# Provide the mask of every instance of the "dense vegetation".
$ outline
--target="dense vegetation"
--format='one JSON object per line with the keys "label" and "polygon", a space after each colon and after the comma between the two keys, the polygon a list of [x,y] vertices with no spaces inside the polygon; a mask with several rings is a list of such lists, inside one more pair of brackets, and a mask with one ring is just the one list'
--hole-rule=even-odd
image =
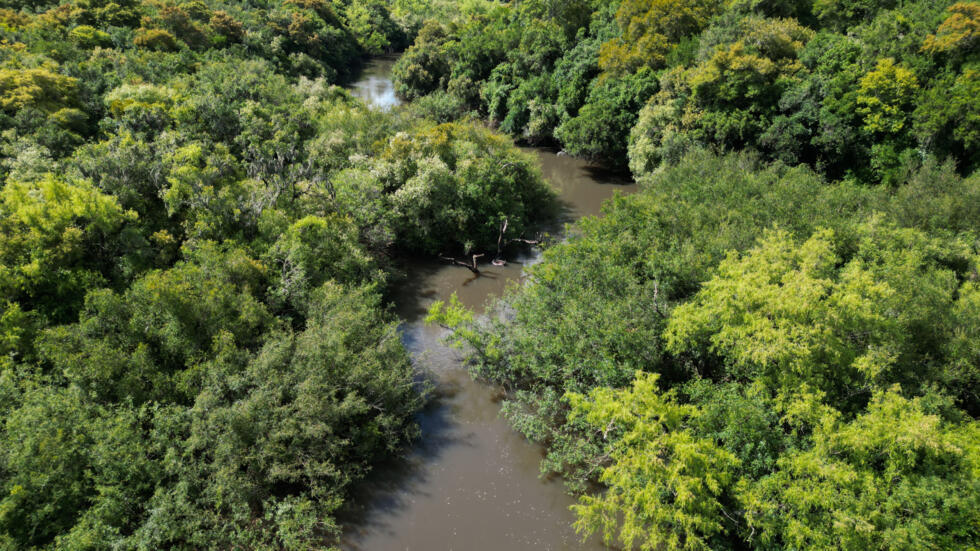
{"label": "dense vegetation", "polygon": [[[577,495],[578,530],[641,549],[970,549],[980,541],[980,110],[980,3],[948,0],[523,0],[518,2],[425,0],[0,0],[0,549],[325,548],[337,540],[336,514],[352,485],[418,433],[412,417],[426,398],[384,302],[400,255],[493,251],[504,221],[512,238],[530,230],[551,202],[532,159],[477,120],[531,143],[557,143],[570,153],[633,172],[642,191],[607,203],[603,217],[584,220],[483,318],[453,302],[436,304],[430,318],[452,327],[476,375],[505,389],[504,415],[527,437],[547,446],[542,471],[560,473]],[[390,112],[372,112],[337,86],[354,74],[363,57],[411,45],[395,67],[396,90],[414,105]]]}
{"label": "dense vegetation", "polygon": [[411,3],[370,0],[291,0],[286,2],[85,0],[38,2],[0,1],[0,290],[0,549],[305,549],[330,547],[338,532],[334,517],[351,484],[417,434],[413,416],[425,398],[383,299],[397,254],[453,252],[493,248],[504,218],[514,233],[524,231],[550,199],[532,159],[514,148],[510,140],[469,122],[437,124],[407,112],[375,113],[334,85],[353,74],[364,55],[403,48],[420,26]]}
{"label": "dense vegetation", "polygon": [[642,191],[607,203],[602,218],[585,218],[531,270],[529,284],[510,290],[490,316],[476,318],[456,301],[435,304],[430,319],[454,328],[453,340],[467,351],[474,374],[505,389],[504,414],[519,431],[549,450],[541,470],[561,474],[579,496],[577,529],[631,549],[972,549],[980,543],[980,261],[980,184],[976,90],[980,82],[980,3],[924,0],[870,2],[861,0],[642,0],[558,2],[543,0],[494,5],[447,25],[428,23],[396,68],[399,93],[487,118],[509,134],[531,141],[556,142],[572,153],[631,169]]}
{"label": "dense vegetation", "polygon": [[407,98],[430,96],[429,101],[464,112],[473,110],[513,135],[531,142],[557,142],[570,153],[646,172],[663,162],[676,162],[690,149],[707,146],[737,149],[749,147],[788,164],[804,163],[835,179],[896,183],[927,154],[955,158],[962,174],[979,166],[980,111],[974,98],[980,86],[976,64],[978,9],[976,2],[823,0],[626,0],[607,3],[593,0],[542,0],[488,5],[465,18],[442,24],[431,21],[395,68],[397,91]]}

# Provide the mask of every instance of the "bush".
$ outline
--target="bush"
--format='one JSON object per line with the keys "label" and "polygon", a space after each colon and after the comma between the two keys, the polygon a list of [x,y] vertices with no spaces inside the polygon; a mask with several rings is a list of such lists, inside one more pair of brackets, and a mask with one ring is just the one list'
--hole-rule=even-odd
{"label": "bush", "polygon": [[170,52],[178,50],[177,42],[173,35],[167,31],[162,29],[139,29],[134,39],[134,43],[137,47],[154,51],[161,51]]}

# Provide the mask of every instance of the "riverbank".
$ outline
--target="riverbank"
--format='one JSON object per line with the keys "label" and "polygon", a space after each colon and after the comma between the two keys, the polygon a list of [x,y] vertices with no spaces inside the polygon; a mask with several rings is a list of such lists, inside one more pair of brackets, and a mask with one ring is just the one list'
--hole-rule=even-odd
{"label": "riverbank", "polygon": [[[441,342],[446,330],[424,324],[423,319],[431,303],[447,299],[455,292],[462,303],[480,313],[492,296],[500,296],[507,286],[521,280],[524,266],[537,261],[537,251],[521,257],[511,258],[505,266],[485,265],[478,276],[465,269],[432,259],[412,261],[406,268],[406,279],[395,292],[395,309],[403,321],[401,328],[402,340],[412,354],[416,367],[431,379],[435,397],[419,418],[423,435],[406,459],[385,466],[353,498],[355,505],[346,513],[348,529],[342,546],[350,550],[463,549],[477,551],[507,549],[603,549],[597,541],[582,543],[571,527],[574,517],[568,508],[575,501],[564,492],[561,481],[539,479],[539,466],[543,449],[528,442],[499,417],[499,391],[474,381],[461,364],[458,353]],[[598,214],[602,203],[617,191],[631,193],[636,186],[590,166],[587,162],[544,148],[523,148],[538,157],[545,180],[554,188],[564,207],[563,219],[570,222],[583,216]],[[364,79],[352,85],[351,92],[377,107],[388,108],[384,70],[392,65],[386,62],[368,64]]]}

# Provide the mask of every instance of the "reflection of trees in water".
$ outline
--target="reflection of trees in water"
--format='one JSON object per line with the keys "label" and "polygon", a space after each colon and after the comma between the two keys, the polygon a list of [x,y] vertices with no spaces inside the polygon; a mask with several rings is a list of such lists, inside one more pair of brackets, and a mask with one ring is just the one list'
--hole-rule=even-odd
{"label": "reflection of trees in water", "polygon": [[350,85],[349,89],[352,95],[361,99],[371,107],[387,110],[402,103],[395,94],[393,82],[391,78],[391,69],[397,57],[382,57],[371,60],[364,69],[358,79]]}

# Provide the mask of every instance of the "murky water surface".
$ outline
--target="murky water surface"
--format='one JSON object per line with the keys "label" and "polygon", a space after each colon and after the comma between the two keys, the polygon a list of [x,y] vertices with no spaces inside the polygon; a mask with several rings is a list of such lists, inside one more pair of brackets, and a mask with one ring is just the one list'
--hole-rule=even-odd
{"label": "murky water surface", "polygon": [[[571,527],[574,517],[568,507],[575,501],[564,493],[560,480],[541,480],[538,471],[543,449],[526,441],[499,417],[498,394],[490,387],[473,381],[461,365],[458,353],[442,344],[444,329],[425,325],[422,320],[434,300],[447,300],[454,291],[463,303],[481,312],[490,296],[499,296],[509,283],[520,279],[525,264],[535,261],[534,252],[522,258],[512,258],[505,267],[482,266],[479,278],[466,269],[432,260],[420,260],[407,267],[408,277],[396,293],[396,308],[403,321],[403,339],[420,370],[430,373],[436,387],[434,400],[420,416],[422,438],[407,458],[381,468],[354,498],[355,507],[347,513],[344,548],[351,551],[436,550],[496,551],[511,550],[602,550],[598,541],[582,542]],[[568,220],[598,213],[601,203],[615,192],[632,193],[636,186],[601,172],[583,162],[547,149],[525,148],[540,159],[543,175],[559,194]],[[353,84],[353,90],[386,88],[377,82],[387,75],[377,69],[392,59],[370,65],[364,81]],[[389,103],[373,101],[379,95],[370,95],[372,104],[383,108]]]}

